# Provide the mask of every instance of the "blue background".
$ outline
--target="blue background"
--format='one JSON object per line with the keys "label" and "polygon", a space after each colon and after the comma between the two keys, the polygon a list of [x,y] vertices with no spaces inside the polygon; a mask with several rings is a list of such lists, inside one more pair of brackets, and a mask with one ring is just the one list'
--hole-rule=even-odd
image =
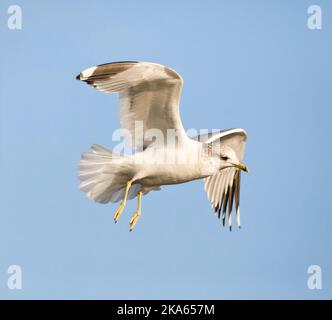
{"label": "blue background", "polygon": [[[35,298],[111,298],[115,299],[174,298],[218,299],[239,298],[302,298],[306,299],[332,298],[331,193],[331,137],[332,1],[179,1],[96,1],[92,2],[60,1],[14,1],[23,9],[23,29],[15,32],[7,28],[7,8],[13,2],[2,0],[0,6],[0,104],[1,108],[0,225],[0,297],[8,299]],[[118,205],[100,205],[86,199],[78,187],[77,164],[81,154],[95,142],[112,148],[116,143],[111,140],[113,131],[119,127],[117,96],[103,94],[85,86],[73,78],[82,70],[93,65],[120,60],[135,60],[161,63],[178,71],[184,78],[181,114],[186,129],[243,127],[249,134],[245,160],[252,174],[243,175],[241,191],[242,229],[230,232],[214,217],[201,181],[164,188],[143,198],[143,213],[134,232],[129,233],[129,220],[136,207],[136,201],[130,201],[118,225],[114,225],[112,217]],[[323,30],[307,29],[307,7],[312,4],[320,4],[323,14]],[[7,289],[7,267],[13,264],[21,265],[23,273],[23,290]],[[323,269],[322,290],[309,290],[307,286],[307,268],[315,263]]]}

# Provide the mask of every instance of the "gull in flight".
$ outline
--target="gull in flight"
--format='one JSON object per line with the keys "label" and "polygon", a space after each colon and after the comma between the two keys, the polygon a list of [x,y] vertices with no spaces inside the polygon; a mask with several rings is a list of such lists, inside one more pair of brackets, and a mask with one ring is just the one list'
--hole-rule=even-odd
{"label": "gull in flight", "polygon": [[91,152],[83,153],[79,165],[80,189],[84,191],[87,197],[99,203],[117,202],[121,201],[119,207],[114,216],[114,222],[118,221],[126,205],[127,200],[137,197],[138,201],[137,209],[130,221],[130,231],[133,230],[141,214],[141,202],[142,196],[153,190],[160,190],[160,186],[183,183],[198,179],[204,179],[206,191],[215,213],[225,226],[225,219],[230,230],[232,225],[232,212],[234,207],[237,224],[240,228],[240,177],[241,171],[248,172],[248,168],[242,163],[247,136],[245,131],[239,128],[204,134],[191,138],[187,135],[182,124],[179,111],[179,104],[183,81],[180,75],[173,70],[159,64],[144,62],[125,61],[110,63],[92,67],[82,71],[76,78],[85,82],[98,90],[108,93],[119,93],[120,101],[120,118],[121,128],[128,133],[126,140],[133,148],[133,154],[113,151],[99,145],[93,145]]}

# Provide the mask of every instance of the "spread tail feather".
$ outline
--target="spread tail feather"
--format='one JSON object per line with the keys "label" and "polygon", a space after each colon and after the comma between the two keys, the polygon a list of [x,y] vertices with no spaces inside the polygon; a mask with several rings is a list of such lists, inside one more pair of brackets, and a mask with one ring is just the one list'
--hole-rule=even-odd
{"label": "spread tail feather", "polygon": [[[123,198],[125,188],[127,181],[131,179],[134,173],[132,163],[130,160],[131,156],[116,153],[99,145],[92,145],[92,152],[83,153],[79,165],[79,169],[80,189],[86,193],[87,198],[100,203],[117,202]],[[128,199],[134,198],[141,187],[139,184],[133,184],[128,195]]]}

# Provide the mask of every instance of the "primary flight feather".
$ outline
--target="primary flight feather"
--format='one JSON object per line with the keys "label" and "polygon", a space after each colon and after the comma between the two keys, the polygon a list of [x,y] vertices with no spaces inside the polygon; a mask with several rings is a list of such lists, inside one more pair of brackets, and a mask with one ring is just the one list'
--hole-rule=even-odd
{"label": "primary flight feather", "polygon": [[240,224],[239,200],[240,196],[240,176],[241,170],[248,172],[247,168],[242,162],[247,135],[243,129],[233,129],[201,135],[194,138],[188,137],[183,127],[179,112],[179,104],[183,81],[180,75],[173,70],[159,64],[143,62],[126,61],[105,64],[89,68],[81,72],[77,77],[98,90],[109,93],[118,92],[120,97],[120,120],[121,126],[127,134],[126,141],[132,145],[135,151],[132,155],[114,152],[99,145],[92,145],[92,152],[82,154],[82,158],[79,165],[80,188],[85,192],[87,197],[100,203],[116,202],[121,200],[120,205],[114,216],[115,223],[119,220],[127,200],[138,196],[138,207],[130,221],[130,231],[134,228],[141,213],[141,199],[143,195],[153,190],[159,190],[162,185],[178,184],[198,179],[205,179],[205,189],[215,211],[225,224],[227,211],[228,215],[227,223],[230,229],[232,225],[232,211],[235,206],[238,227]]}

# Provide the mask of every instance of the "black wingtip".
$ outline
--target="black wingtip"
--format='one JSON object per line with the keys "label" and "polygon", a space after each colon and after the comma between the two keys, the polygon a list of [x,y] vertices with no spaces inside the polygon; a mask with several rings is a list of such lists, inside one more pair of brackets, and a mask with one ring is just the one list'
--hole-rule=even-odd
{"label": "black wingtip", "polygon": [[76,76],[76,80],[81,80],[81,74],[79,74]]}

